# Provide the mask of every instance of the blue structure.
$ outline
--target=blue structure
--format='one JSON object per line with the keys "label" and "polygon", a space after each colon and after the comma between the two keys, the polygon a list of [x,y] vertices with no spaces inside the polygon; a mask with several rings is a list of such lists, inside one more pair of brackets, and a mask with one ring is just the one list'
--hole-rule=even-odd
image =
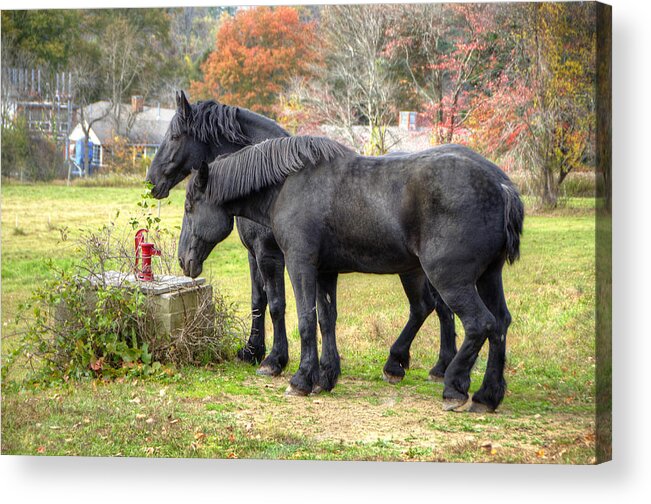
{"label": "blue structure", "polygon": [[92,175],[93,169],[93,143],[89,140],[85,148],[83,139],[76,140],[75,151],[75,164],[83,169],[86,167],[85,162],[85,156],[87,156],[88,166],[88,175]]}

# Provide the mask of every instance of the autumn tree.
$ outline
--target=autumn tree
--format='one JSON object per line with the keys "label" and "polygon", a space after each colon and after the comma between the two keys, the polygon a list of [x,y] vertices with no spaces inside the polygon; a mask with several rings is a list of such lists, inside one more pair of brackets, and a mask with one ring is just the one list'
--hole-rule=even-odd
{"label": "autumn tree", "polygon": [[554,207],[557,203],[561,186],[570,172],[593,162],[594,155],[595,111],[594,95],[595,85],[595,22],[594,5],[588,4],[540,3],[511,6],[508,21],[510,29],[503,30],[503,36],[512,38],[513,68],[501,76],[503,86],[474,114],[479,136],[484,136],[487,151],[511,157],[528,173],[530,186],[544,206]]}
{"label": "autumn tree", "polygon": [[136,94],[148,97],[156,94],[165,75],[173,71],[174,61],[169,58],[161,58],[161,54],[171,53],[170,26],[170,16],[164,9],[108,9],[106,10],[86,11],[85,26],[87,37],[98,49],[98,57],[95,64],[100,79],[104,86],[103,95],[112,103],[112,113],[119,124],[122,112],[120,104],[128,101],[130,96]]}
{"label": "autumn tree", "polygon": [[494,19],[494,6],[490,4],[415,4],[406,6],[395,31],[395,36],[392,46],[393,51],[403,56],[406,69],[414,89],[432,123],[434,140],[438,144],[459,141],[462,132],[467,130],[467,121],[472,115],[473,110],[482,103],[488,91],[487,87],[499,74],[502,63],[499,53],[500,38],[496,34]]}
{"label": "autumn tree", "polygon": [[275,105],[292,78],[309,75],[311,63],[317,54],[313,51],[315,23],[301,21],[297,9],[290,7],[257,7],[238,11],[234,17],[224,20],[216,36],[216,47],[202,66],[203,80],[191,82],[190,91],[194,97],[202,99],[214,99],[244,107],[269,116],[275,116]]}
{"label": "autumn tree", "polygon": [[321,23],[321,30],[325,39],[323,48],[326,68],[322,74],[320,83],[321,91],[313,97],[314,106],[322,113],[325,118],[338,120],[350,130],[361,121],[367,123],[371,138],[365,149],[368,154],[384,154],[388,149],[385,127],[395,122],[401,88],[397,62],[389,51],[391,36],[390,29],[394,21],[393,10],[389,5],[364,5],[334,5],[324,7]]}
{"label": "autumn tree", "polygon": [[[2,10],[2,45],[10,45],[13,54],[9,58],[18,56],[22,58],[29,54],[32,64],[37,66],[46,65],[56,71],[65,69],[71,56],[76,50],[80,36],[78,28],[80,13],[76,10],[52,9],[54,10]],[[9,61],[10,66],[16,62]]]}

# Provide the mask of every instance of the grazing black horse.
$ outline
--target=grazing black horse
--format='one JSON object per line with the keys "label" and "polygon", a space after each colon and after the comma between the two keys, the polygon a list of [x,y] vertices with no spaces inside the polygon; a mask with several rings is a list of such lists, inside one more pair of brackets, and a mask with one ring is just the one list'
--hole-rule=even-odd
{"label": "grazing black horse", "polygon": [[339,370],[333,319],[328,318],[326,329],[321,325],[323,340],[322,358],[319,366],[316,337],[317,310],[336,313],[336,300],[326,294],[335,288],[338,273],[358,271],[378,274],[426,272],[427,278],[464,325],[465,340],[444,374],[444,409],[458,409],[467,402],[471,369],[484,342],[489,340],[489,355],[483,383],[472,399],[471,411],[493,411],[503,399],[506,385],[503,375],[507,332],[511,320],[502,288],[502,269],[505,262],[513,263],[518,257],[525,210],[516,188],[499,168],[470,149],[452,144],[401,157],[372,158],[360,156],[334,141],[316,137],[291,137],[269,140],[215,160],[209,168],[204,162],[188,184],[178,255],[185,274],[196,277],[213,244],[226,238],[232,229],[234,216],[242,216],[271,228],[284,256],[296,299],[301,340],[301,360],[298,370],[291,379],[288,393],[304,394],[334,387]]}
{"label": "grazing black horse", "polygon": [[[288,133],[273,121],[248,110],[207,101],[190,105],[182,91],[176,95],[177,111],[171,122],[169,129],[147,173],[147,180],[153,184],[152,193],[157,199],[167,197],[171,188],[179,183],[204,161],[211,162],[219,155],[236,152],[246,146],[272,138],[289,137]],[[252,310],[253,318],[250,336],[246,346],[237,354],[242,360],[261,363],[259,374],[278,375],[287,364],[288,358],[285,324],[284,257],[269,228],[242,217],[237,217],[237,227],[241,240],[248,251],[252,291]],[[391,350],[384,368],[385,378],[391,382],[401,381],[409,365],[410,347],[415,335],[431,312],[436,309],[441,329],[440,351],[438,360],[430,372],[431,379],[439,381],[456,353],[456,338],[453,314],[442,301],[421,270],[401,274],[400,278],[410,304],[409,320]],[[265,358],[265,335],[264,318],[268,302],[274,329],[274,340],[271,353]],[[319,317],[321,324],[334,326],[334,322],[325,322],[330,317],[336,316],[327,303]],[[335,283],[319,295],[332,300],[336,298]]]}
{"label": "grazing black horse", "polygon": [[[177,109],[164,138],[147,172],[146,179],[153,184],[151,192],[154,197],[160,199],[167,197],[170,190],[189,175],[192,168],[200,166],[201,162],[214,160],[217,156],[235,152],[246,146],[271,138],[286,137],[290,134],[273,121],[245,109],[225,105],[212,101],[204,101],[191,106],[183,92],[176,92]],[[252,320],[250,335],[246,344],[238,353],[238,357],[244,361],[261,363],[257,373],[275,376],[280,374],[289,361],[285,322],[285,302],[284,259],[270,229],[245,218],[237,217],[237,227],[240,238],[248,252],[252,294],[251,298]],[[274,334],[272,350],[266,357],[265,330],[265,317],[267,305],[272,319]]]}

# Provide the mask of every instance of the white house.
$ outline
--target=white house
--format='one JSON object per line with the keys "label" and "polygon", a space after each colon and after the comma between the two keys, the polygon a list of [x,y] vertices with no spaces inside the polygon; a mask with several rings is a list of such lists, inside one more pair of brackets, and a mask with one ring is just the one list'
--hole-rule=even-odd
{"label": "white house", "polygon": [[[133,96],[131,105],[121,104],[119,110],[111,110],[111,103],[107,101],[100,101],[87,106],[82,110],[86,129],[90,123],[89,140],[93,147],[92,165],[95,169],[106,166],[111,148],[117,136],[127,139],[127,145],[133,148],[134,158],[141,157],[150,158],[154,156],[168,128],[170,122],[176,111],[158,106],[145,106],[141,96]],[[83,153],[75,152],[78,147],[83,147],[84,129],[79,122],[69,135],[70,145],[70,159],[83,159]]]}

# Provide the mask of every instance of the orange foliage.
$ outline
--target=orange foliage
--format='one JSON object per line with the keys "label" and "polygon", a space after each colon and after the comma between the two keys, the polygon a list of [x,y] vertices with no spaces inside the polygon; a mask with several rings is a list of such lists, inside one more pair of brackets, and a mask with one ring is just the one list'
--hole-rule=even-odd
{"label": "orange foliage", "polygon": [[292,78],[309,75],[310,65],[316,58],[316,53],[313,49],[315,40],[315,27],[313,22],[306,23],[301,21],[297,9],[290,7],[258,7],[240,11],[233,17],[225,20],[217,33],[216,48],[202,66],[203,80],[191,82],[190,93],[198,99],[218,99],[223,102],[247,108],[263,114],[273,116],[275,103]]}

